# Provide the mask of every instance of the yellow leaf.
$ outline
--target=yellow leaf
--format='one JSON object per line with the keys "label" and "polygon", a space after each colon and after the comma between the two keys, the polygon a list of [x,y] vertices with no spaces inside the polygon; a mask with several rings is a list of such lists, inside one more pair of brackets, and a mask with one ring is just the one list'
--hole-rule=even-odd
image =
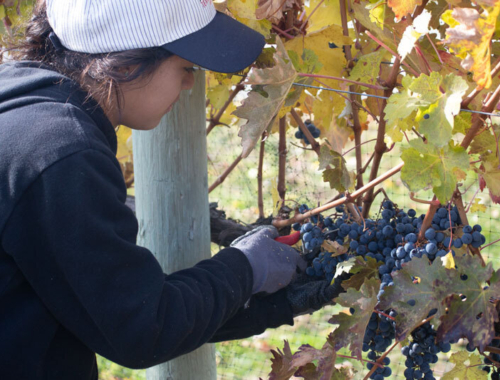
{"label": "yellow leaf", "polygon": [[229,96],[229,88],[225,85],[219,85],[209,89],[207,92],[207,97],[210,101],[210,104],[214,106],[217,110],[218,109],[222,108],[226,101],[228,100]]}
{"label": "yellow leaf", "polygon": [[[341,26],[341,19],[340,6],[339,1],[330,1],[314,0],[310,0],[309,7],[305,6],[306,13],[306,17],[312,13],[316,8],[316,10],[309,20],[307,30],[308,34],[318,31],[328,26],[333,25],[337,25]],[[319,8],[316,7],[319,5]]]}
{"label": "yellow leaf", "polygon": [[455,269],[455,262],[454,260],[452,251],[451,250],[448,254],[443,257],[441,257],[441,262],[442,260],[443,266],[447,269]]}
{"label": "yellow leaf", "polygon": [[475,199],[472,205],[471,204],[470,212],[473,213],[484,213],[488,210],[487,209],[486,205],[479,203],[483,200],[479,198],[475,198]]}
{"label": "yellow leaf", "polygon": [[271,21],[264,19],[262,20],[258,20],[256,14],[258,0],[227,0],[227,6],[230,11],[235,17],[239,21],[263,35],[267,38],[270,36],[270,32],[272,27]]}
{"label": "yellow leaf", "polygon": [[446,43],[453,49],[453,53],[462,59],[461,67],[474,73],[474,81],[482,88],[488,88],[492,85],[491,70],[491,62],[490,43],[495,30],[497,19],[500,13],[500,1],[490,1],[486,2],[478,1],[485,12],[479,13],[475,8],[456,8],[445,12],[442,16],[442,20],[446,22],[450,27],[446,31]]}
{"label": "yellow leaf", "polygon": [[412,13],[414,11],[415,7],[422,4],[422,0],[388,0],[388,6],[391,7],[397,19],[400,19],[405,16]]}
{"label": "yellow leaf", "polygon": [[120,126],[116,134],[117,136],[117,152],[116,156],[119,161],[122,162],[132,161],[132,130],[124,126]]}

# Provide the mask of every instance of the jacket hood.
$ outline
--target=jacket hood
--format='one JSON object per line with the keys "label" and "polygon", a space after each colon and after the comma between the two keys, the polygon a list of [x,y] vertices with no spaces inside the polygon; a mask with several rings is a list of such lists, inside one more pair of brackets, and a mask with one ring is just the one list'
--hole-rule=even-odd
{"label": "jacket hood", "polygon": [[51,67],[40,62],[28,61],[8,61],[0,65],[0,113],[28,105],[44,102],[71,103],[85,111],[103,131],[110,142],[116,141],[116,135],[113,127],[103,110],[96,101],[92,98],[75,82],[69,78],[51,69]]}

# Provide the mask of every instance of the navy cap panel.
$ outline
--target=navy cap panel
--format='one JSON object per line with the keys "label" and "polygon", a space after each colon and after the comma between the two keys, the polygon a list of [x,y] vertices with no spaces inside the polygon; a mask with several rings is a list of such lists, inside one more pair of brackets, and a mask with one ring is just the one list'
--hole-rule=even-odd
{"label": "navy cap panel", "polygon": [[198,31],[173,42],[163,45],[162,47],[179,56],[195,64],[210,70],[218,72],[229,73],[240,71],[252,64],[260,54],[265,44],[265,40],[262,35],[241,23],[222,13],[218,12],[212,22]]}

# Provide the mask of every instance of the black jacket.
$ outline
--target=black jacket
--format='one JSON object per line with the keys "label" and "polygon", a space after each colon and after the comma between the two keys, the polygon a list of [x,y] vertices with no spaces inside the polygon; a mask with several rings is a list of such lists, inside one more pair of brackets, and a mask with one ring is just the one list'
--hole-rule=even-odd
{"label": "black jacket", "polygon": [[126,187],[116,156],[117,142],[114,128],[94,99],[84,103],[86,94],[76,83],[38,63],[23,61],[0,64],[0,379],[18,380],[97,379],[95,352],[125,367],[144,368],[164,362],[193,350],[205,343],[247,337],[284,324],[293,325],[292,312],[285,299],[283,290],[267,297],[251,297],[250,308],[242,309],[252,290],[252,270],[246,257],[238,249],[228,248],[188,269],[165,275],[151,251],[136,245],[137,220],[126,204]]}

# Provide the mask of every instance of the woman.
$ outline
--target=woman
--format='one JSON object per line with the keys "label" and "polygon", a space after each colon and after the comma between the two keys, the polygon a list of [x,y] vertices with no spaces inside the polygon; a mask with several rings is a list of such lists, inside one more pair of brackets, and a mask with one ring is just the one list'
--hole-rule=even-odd
{"label": "woman", "polygon": [[137,221],[125,204],[126,188],[116,157],[116,127],[122,124],[134,129],[147,130],[155,127],[178,99],[181,91],[193,87],[193,64],[222,72],[239,71],[253,63],[264,46],[264,38],[247,27],[216,11],[211,1],[201,0],[118,0],[39,0],[22,41],[8,50],[12,59],[0,65],[0,288],[0,370],[2,379],[97,379],[95,352],[129,368],[144,368],[164,362],[193,350],[205,343],[247,337],[284,324],[292,325],[294,316],[318,309],[340,292],[340,285],[329,286],[323,281],[292,281],[298,267],[304,269],[304,263],[297,251],[273,240],[278,236],[276,229],[268,227],[251,232],[234,245],[188,269],[165,275],[151,252],[136,245]]}

